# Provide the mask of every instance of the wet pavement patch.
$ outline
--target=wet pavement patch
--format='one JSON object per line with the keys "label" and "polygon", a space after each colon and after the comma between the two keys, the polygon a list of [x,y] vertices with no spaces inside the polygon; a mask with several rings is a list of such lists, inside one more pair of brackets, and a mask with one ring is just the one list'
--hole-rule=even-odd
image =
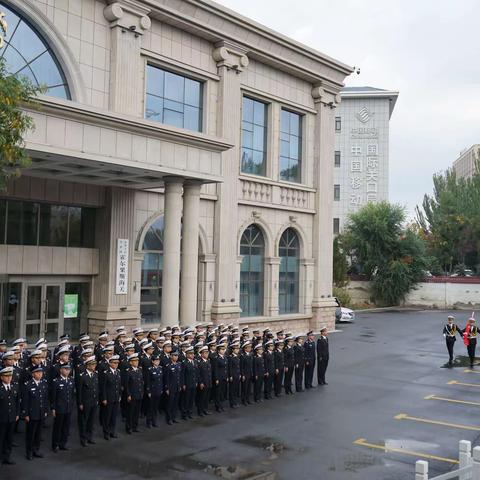
{"label": "wet pavement patch", "polygon": [[[447,362],[440,367],[442,368],[469,368],[470,366],[470,360],[468,356],[459,355],[454,358],[454,361],[452,365],[451,365]],[[475,361],[474,366],[480,366],[480,362],[478,358],[476,357]]]}
{"label": "wet pavement patch", "polygon": [[271,437],[255,436],[247,436],[236,439],[235,442],[243,444],[249,446],[260,448],[268,452],[278,454],[288,449],[283,443],[278,441]]}

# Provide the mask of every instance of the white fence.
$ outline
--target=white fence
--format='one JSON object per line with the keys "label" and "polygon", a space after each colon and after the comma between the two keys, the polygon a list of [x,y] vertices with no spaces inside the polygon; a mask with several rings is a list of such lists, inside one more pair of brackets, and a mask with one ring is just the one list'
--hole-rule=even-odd
{"label": "white fence", "polygon": [[471,442],[469,441],[463,440],[459,442],[459,467],[458,469],[442,475],[434,477],[429,477],[428,473],[429,465],[427,461],[420,460],[415,463],[415,480],[448,480],[452,479],[465,480],[480,480],[480,446],[475,447],[472,454]]}

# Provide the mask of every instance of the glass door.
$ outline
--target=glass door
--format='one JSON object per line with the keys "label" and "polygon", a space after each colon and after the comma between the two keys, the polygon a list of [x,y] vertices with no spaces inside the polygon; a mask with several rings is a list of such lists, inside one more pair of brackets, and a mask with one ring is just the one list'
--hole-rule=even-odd
{"label": "glass door", "polygon": [[29,344],[35,343],[41,337],[45,337],[48,342],[56,342],[62,329],[62,324],[63,318],[61,305],[63,304],[63,284],[41,284],[25,283],[24,292],[25,305],[24,309],[25,315],[25,336]]}

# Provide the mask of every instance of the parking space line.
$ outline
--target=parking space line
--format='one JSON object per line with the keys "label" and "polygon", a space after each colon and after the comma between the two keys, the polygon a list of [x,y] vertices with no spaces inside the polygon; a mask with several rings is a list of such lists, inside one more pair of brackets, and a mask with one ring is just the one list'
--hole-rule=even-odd
{"label": "parking space line", "polygon": [[480,371],[476,371],[471,369],[464,369],[463,372],[465,373],[469,373],[480,374]]}
{"label": "parking space line", "polygon": [[455,464],[459,464],[458,460],[447,458],[415,451],[407,450],[402,448],[388,447],[386,445],[382,445],[370,443],[364,438],[359,438],[353,442],[354,445],[361,446],[374,449],[382,450],[386,453],[396,453],[404,455],[413,456],[418,458],[422,458],[430,460],[435,460],[448,463]]}
{"label": "parking space line", "polygon": [[395,416],[394,419],[399,420],[407,420],[422,423],[447,427],[466,430],[475,431],[480,431],[480,426],[474,426],[458,424],[443,421],[409,416],[408,414],[402,413]]}
{"label": "parking space line", "polygon": [[469,383],[459,382],[455,380],[453,380],[446,383],[449,385],[456,385],[472,387],[480,387],[480,384],[474,383]]}
{"label": "parking space line", "polygon": [[463,400],[453,399],[449,398],[441,397],[434,395],[429,395],[423,398],[426,400],[437,400],[444,401],[452,403],[456,403],[468,405],[480,406],[480,402],[469,401]]}

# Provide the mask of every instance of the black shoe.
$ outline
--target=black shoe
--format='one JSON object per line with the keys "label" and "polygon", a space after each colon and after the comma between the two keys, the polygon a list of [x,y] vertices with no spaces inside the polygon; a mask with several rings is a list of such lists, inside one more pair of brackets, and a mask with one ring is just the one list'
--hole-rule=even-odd
{"label": "black shoe", "polygon": [[93,440],[91,439],[87,440],[88,445],[89,444],[92,444],[93,445],[97,443]]}
{"label": "black shoe", "polygon": [[110,438],[114,438],[114,439],[118,438],[118,435],[114,433],[111,433],[110,436]]}
{"label": "black shoe", "polygon": [[33,452],[33,457],[38,458],[44,458],[44,455],[38,452]]}
{"label": "black shoe", "polygon": [[53,447],[52,446],[52,450],[55,454],[56,453],[59,451],[59,447],[57,446]]}
{"label": "black shoe", "polygon": [[132,434],[132,431],[130,430],[126,430],[126,433],[130,435]]}
{"label": "black shoe", "polygon": [[138,429],[136,429],[131,430],[135,433],[139,433],[142,431]]}
{"label": "black shoe", "polygon": [[204,413],[200,412],[198,414],[199,417],[204,417]]}
{"label": "black shoe", "polygon": [[160,426],[158,424],[154,423],[153,422],[151,426],[154,428],[158,428]]}
{"label": "black shoe", "polygon": [[68,451],[69,449],[68,447],[64,446],[62,447],[61,445],[60,450],[63,451]]}
{"label": "black shoe", "polygon": [[203,415],[209,416],[207,415],[212,415],[212,412],[211,412],[207,410],[207,411],[202,412],[205,414]]}
{"label": "black shoe", "polygon": [[85,440],[81,440],[81,443],[82,447],[87,447],[87,441]]}
{"label": "black shoe", "polygon": [[173,422],[170,420],[168,420],[167,423],[169,425],[173,425]]}
{"label": "black shoe", "polygon": [[13,461],[9,459],[8,460],[4,460],[3,459],[2,464],[7,465],[13,465],[17,464]]}
{"label": "black shoe", "polygon": [[26,454],[26,459],[30,461],[33,460],[33,455],[31,454]]}
{"label": "black shoe", "polygon": [[328,383],[326,382],[324,382],[323,385],[328,385]]}
{"label": "black shoe", "polygon": [[104,434],[104,439],[108,441],[110,440],[110,436],[108,434]]}
{"label": "black shoe", "polygon": [[191,419],[193,419],[194,418],[192,414],[188,414],[188,418]]}
{"label": "black shoe", "polygon": [[180,423],[178,420],[174,419],[171,421],[174,423]]}

